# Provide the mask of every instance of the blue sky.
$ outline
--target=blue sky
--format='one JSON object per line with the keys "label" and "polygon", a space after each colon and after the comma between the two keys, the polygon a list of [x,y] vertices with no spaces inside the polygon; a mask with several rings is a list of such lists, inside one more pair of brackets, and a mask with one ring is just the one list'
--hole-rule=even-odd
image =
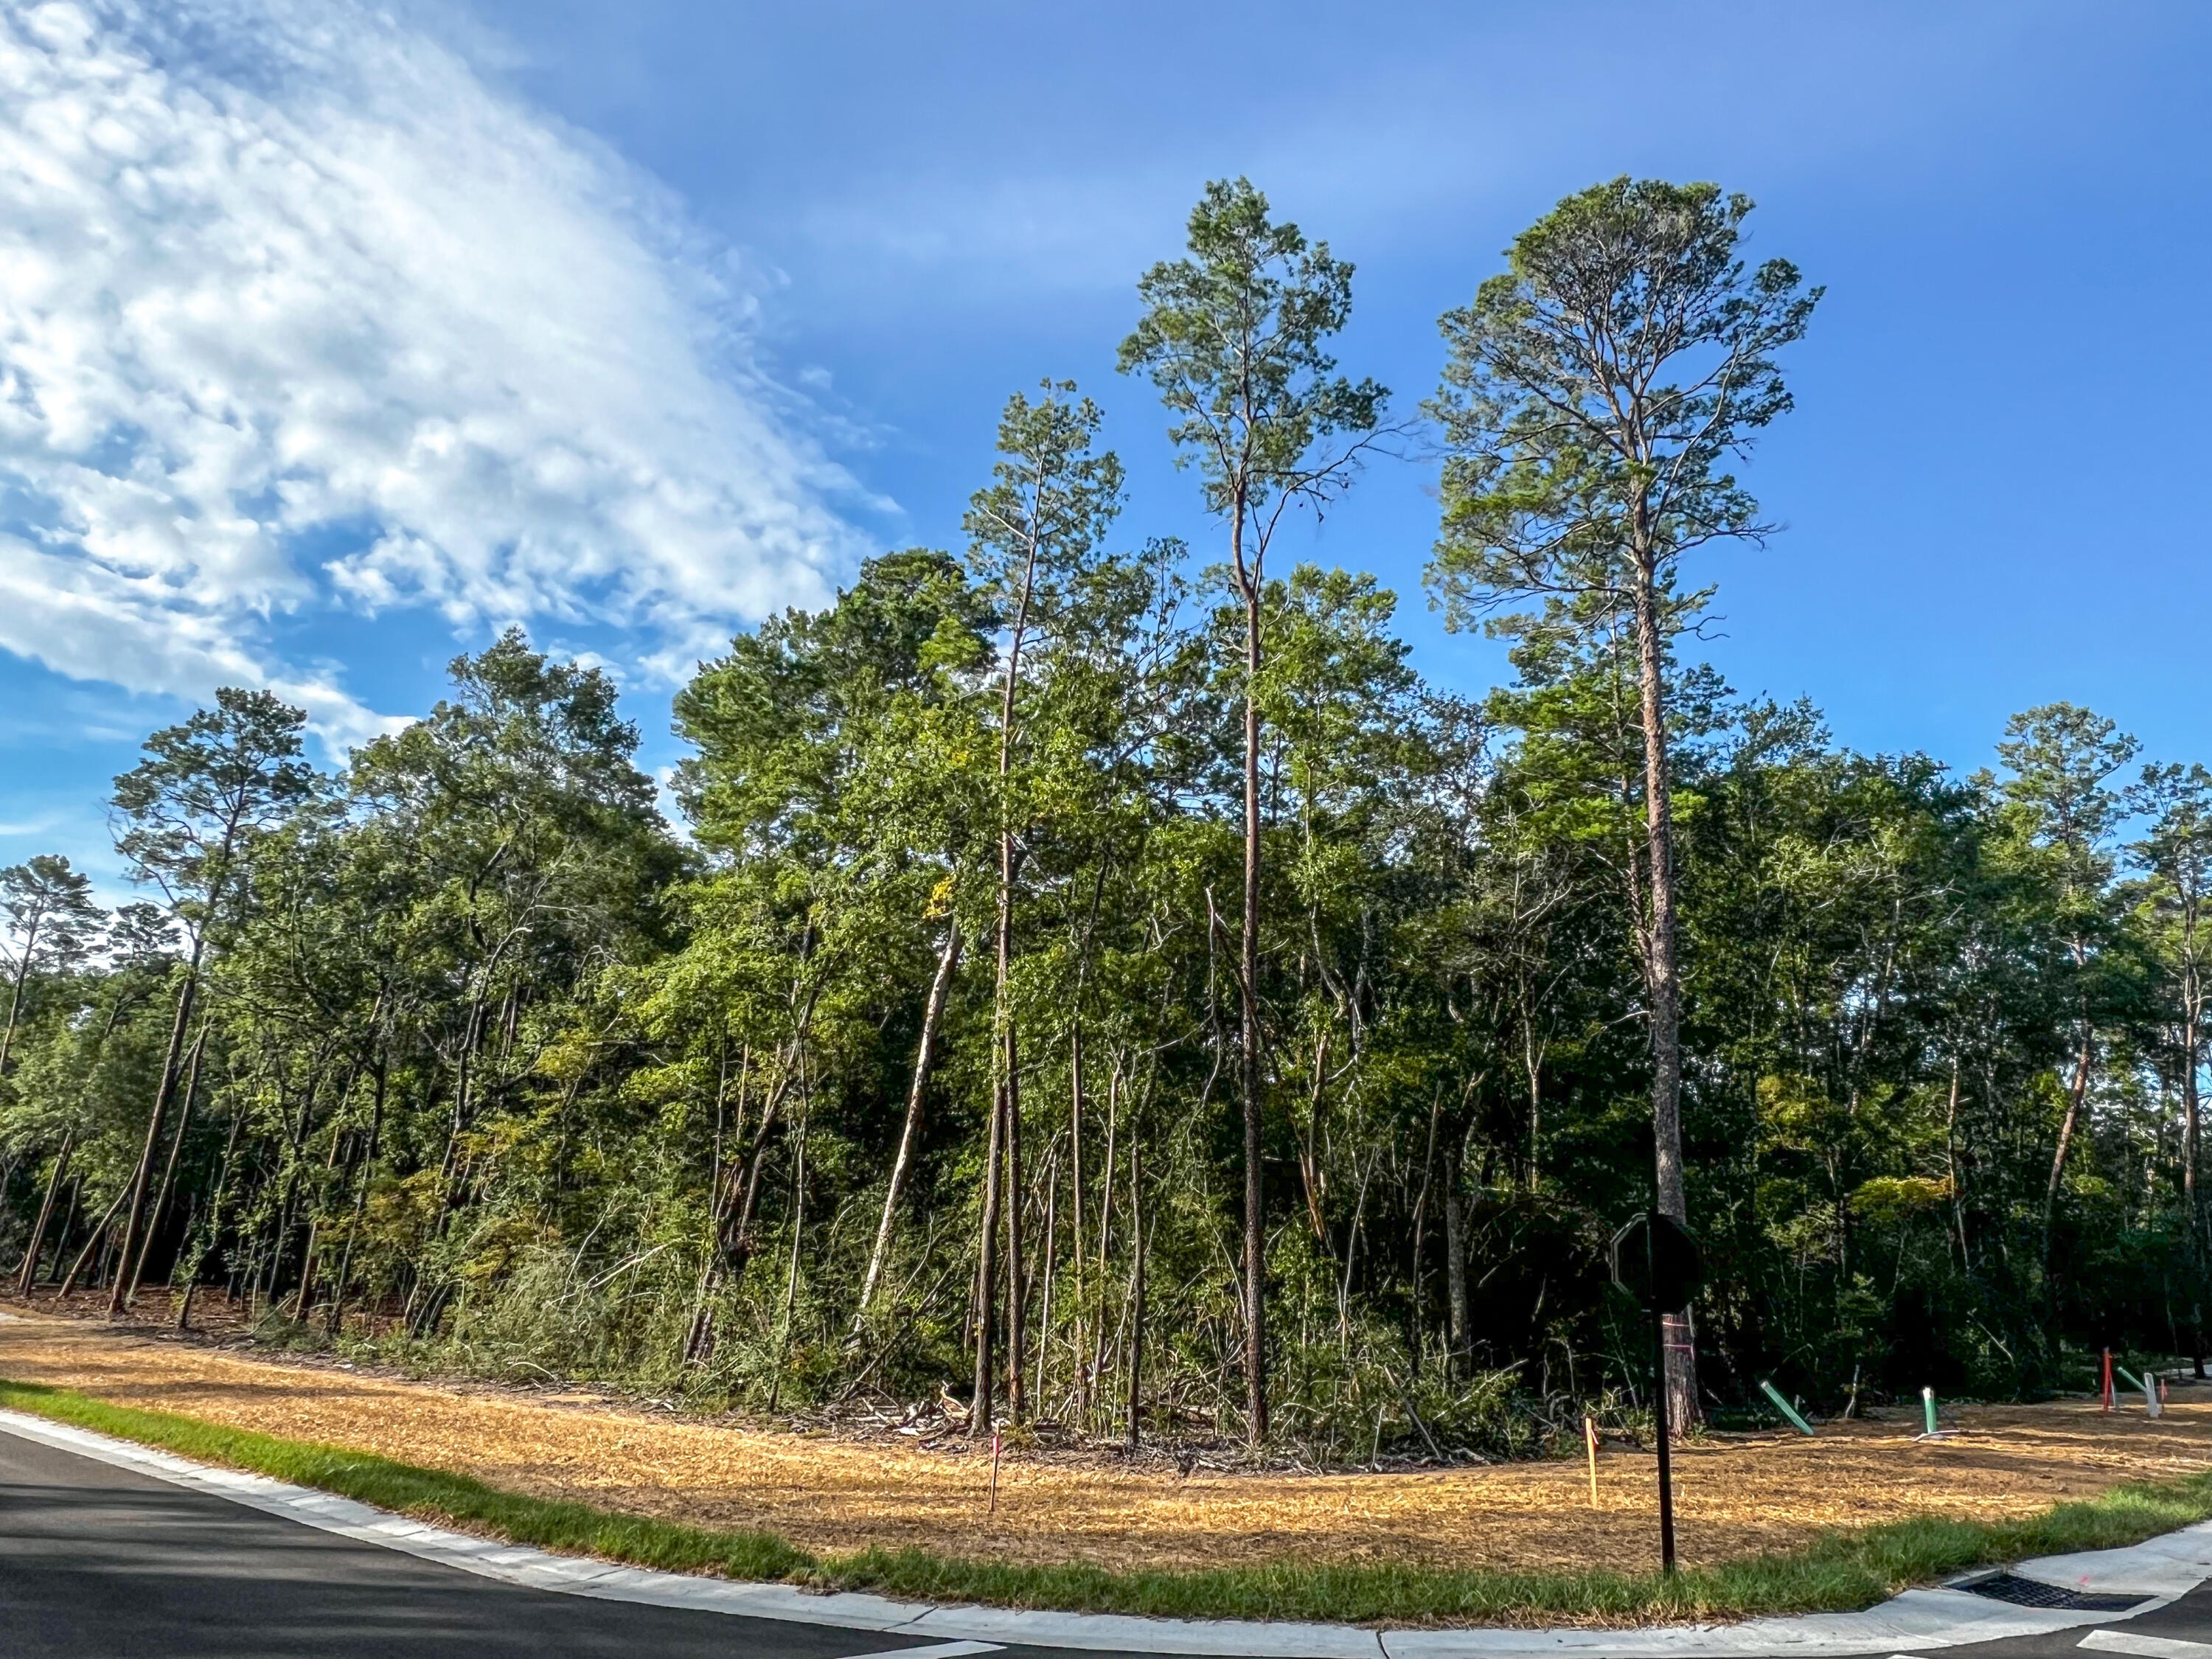
{"label": "blue sky", "polygon": [[[2065,697],[2115,716],[2160,758],[2212,758],[2203,665],[2212,556],[2203,518],[2212,10],[2187,3],[1372,5],[761,6],[674,0],[483,0],[390,14],[316,0],[40,5],[0,3],[0,685],[14,714],[0,742],[0,860],[55,848],[108,869],[99,796],[144,731],[235,679],[270,681],[308,706],[331,750],[428,707],[447,659],[510,622],[615,666],[662,764],[668,690],[697,655],[769,606],[818,600],[871,549],[952,540],[1007,392],[1066,374],[1100,398],[1134,482],[1127,531],[1206,537],[1146,388],[1111,372],[1142,267],[1174,252],[1203,180],[1242,172],[1359,270],[1343,361],[1416,404],[1435,383],[1437,313],[1468,298],[1514,232],[1570,190],[1621,172],[1713,179],[1758,199],[1754,252],[1787,254],[1830,294],[1790,368],[1800,407],[1765,443],[1748,476],[1785,534],[1704,567],[1723,586],[1711,654],[1741,690],[1814,698],[1843,742],[1980,765],[2012,709]],[[1385,462],[1293,553],[1380,573],[1431,677],[1477,690],[1501,672],[1493,645],[1443,635],[1419,592],[1435,513],[1427,470]]]}

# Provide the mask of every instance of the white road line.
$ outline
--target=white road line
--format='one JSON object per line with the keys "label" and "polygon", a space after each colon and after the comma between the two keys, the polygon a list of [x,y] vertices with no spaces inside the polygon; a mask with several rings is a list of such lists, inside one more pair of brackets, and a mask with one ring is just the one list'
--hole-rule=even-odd
{"label": "white road line", "polygon": [[2212,1644],[2133,1633],[2122,1629],[2100,1629],[2088,1633],[2078,1645],[2082,1649],[2141,1656],[2141,1659],[2212,1659]]}
{"label": "white road line", "polygon": [[945,1643],[848,1656],[848,1659],[959,1659],[963,1656],[1004,1650],[1002,1644],[975,1641],[952,1641]]}

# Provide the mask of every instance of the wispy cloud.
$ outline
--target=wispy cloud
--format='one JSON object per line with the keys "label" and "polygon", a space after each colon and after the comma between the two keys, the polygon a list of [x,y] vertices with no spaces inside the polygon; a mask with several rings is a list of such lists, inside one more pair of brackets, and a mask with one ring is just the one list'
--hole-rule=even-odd
{"label": "wispy cloud", "polygon": [[74,677],[190,697],[241,679],[276,685],[342,742],[387,723],[348,692],[336,670],[282,661],[270,619],[321,608],[433,607],[457,624],[536,619],[632,629],[634,668],[672,673],[744,617],[817,596],[856,543],[833,504],[852,484],[805,436],[803,411],[757,370],[747,347],[748,296],[741,272],[689,228],[678,203],[605,151],[489,88],[447,46],[347,0],[222,0],[194,7],[0,3],[0,647]]}

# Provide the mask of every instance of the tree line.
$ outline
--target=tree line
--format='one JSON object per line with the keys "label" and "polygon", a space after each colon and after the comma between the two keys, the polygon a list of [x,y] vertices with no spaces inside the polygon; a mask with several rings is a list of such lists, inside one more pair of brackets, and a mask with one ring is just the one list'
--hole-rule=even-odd
{"label": "tree line", "polygon": [[[1707,1249],[1709,1283],[1667,1338],[1675,1420],[1744,1407],[1765,1377],[1820,1402],[1922,1386],[2011,1396],[2069,1383],[2069,1344],[2131,1343],[2202,1358],[2207,1232],[2197,1188],[2212,774],[2140,757],[2112,721],[2063,702],[2016,715],[1984,772],[1839,748],[1809,706],[1739,697],[1691,649],[1713,589],[1698,556],[1769,532],[1738,471],[1790,399],[1778,365],[1820,301],[1786,260],[1748,261],[1744,198],[1623,178],[1563,200],[1443,323],[1440,386],[1414,413],[1337,365],[1354,271],[1239,179],[1207,187],[1182,255],[1146,272],[1120,368],[1156,389],[1214,529],[1211,548],[1130,533],[1128,490],[1095,404],[1065,380],[1011,398],[960,547],[874,557],[832,604],[743,633],[676,695],[678,834],[604,672],[538,653],[518,630],[453,664],[451,692],[423,719],[324,771],[305,759],[301,711],[246,689],[152,736],[111,796],[117,849],[148,897],[106,914],[63,855],[3,871],[9,999],[0,1050],[0,1250],[19,1296],[97,1297],[118,1315],[164,1285],[179,1326],[212,1296],[288,1340],[344,1342],[512,1376],[586,1376],[763,1409],[934,1393],[963,1418],[1170,1441],[1216,1436],[1338,1455],[1537,1449],[1586,1406],[1649,1404],[1640,1321],[1606,1285],[1606,1239],[1647,1206],[1685,1220]],[[1422,680],[1374,577],[1273,558],[1278,530],[1339,500],[1372,458],[1437,447],[1441,521],[1425,582],[1449,625],[1508,639],[1513,682],[1471,698]]]}

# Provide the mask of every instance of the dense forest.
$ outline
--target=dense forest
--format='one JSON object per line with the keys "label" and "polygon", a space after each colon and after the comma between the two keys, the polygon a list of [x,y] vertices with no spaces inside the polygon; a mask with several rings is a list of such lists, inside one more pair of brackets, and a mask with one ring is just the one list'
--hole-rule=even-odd
{"label": "dense forest", "polygon": [[[1415,409],[1337,366],[1353,271],[1240,181],[1208,187],[1182,256],[1145,274],[1121,368],[1162,401],[1212,544],[1146,537],[1092,402],[1060,380],[1010,398],[958,547],[874,557],[832,603],[743,633],[677,693],[673,826],[605,672],[538,653],[518,630],[454,664],[445,701],[329,772],[307,760],[303,714],[248,689],[151,736],[111,796],[117,848],[144,896],[108,913],[58,854],[0,872],[9,957],[0,1068],[0,1261],[16,1293],[192,1323],[225,1309],[270,1337],[517,1378],[592,1377],[691,1401],[776,1412],[883,1396],[1103,1436],[1253,1442],[1316,1455],[1540,1449],[1585,1405],[1649,1402],[1649,1330],[1607,1279],[1608,1237],[1650,1206],[1686,1219],[1708,1255],[1707,1284],[1669,1340],[1681,1406],[1740,1410],[1765,1377],[1822,1407],[1934,1387],[1994,1396],[2081,1385],[2069,1351],[2106,1342],[2203,1355],[2207,1231],[2197,1179],[2212,774],[2148,763],[2112,722],[2061,702],[2015,715],[1984,772],[1838,748],[1809,706],[1741,698],[1696,653],[1718,549],[1769,535],[1741,472],[1759,432],[1790,410],[1780,365],[1820,299],[1785,261],[1745,257],[1746,202],[1709,187],[1620,179],[1563,200],[1443,323],[1438,389]],[[1513,683],[1473,699],[1424,683],[1375,579],[1279,557],[1276,532],[1406,459],[1442,465],[1428,596],[1451,624],[1509,641]]]}

